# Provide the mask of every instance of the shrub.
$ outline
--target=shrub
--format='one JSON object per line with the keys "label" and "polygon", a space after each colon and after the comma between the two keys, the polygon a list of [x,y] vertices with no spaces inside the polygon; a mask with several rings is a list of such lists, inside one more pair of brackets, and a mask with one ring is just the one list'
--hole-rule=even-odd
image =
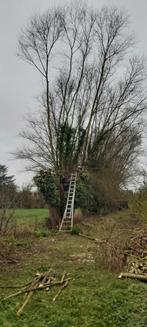
{"label": "shrub", "polygon": [[74,225],[71,231],[71,234],[74,235],[78,235],[80,232],[80,228],[79,227],[75,225],[75,227]]}
{"label": "shrub", "polygon": [[16,226],[15,211],[14,209],[10,209],[2,208],[4,209],[0,209],[0,235],[6,235],[4,234],[15,232]]}
{"label": "shrub", "polygon": [[147,224],[147,187],[145,187],[141,189],[133,195],[130,201],[130,206],[131,210],[143,223]]}
{"label": "shrub", "polygon": [[42,169],[39,174],[34,177],[35,184],[36,184],[39,190],[43,196],[47,204],[52,206],[58,208],[60,203],[59,186],[59,180],[56,176],[52,174],[50,170],[43,171]]}

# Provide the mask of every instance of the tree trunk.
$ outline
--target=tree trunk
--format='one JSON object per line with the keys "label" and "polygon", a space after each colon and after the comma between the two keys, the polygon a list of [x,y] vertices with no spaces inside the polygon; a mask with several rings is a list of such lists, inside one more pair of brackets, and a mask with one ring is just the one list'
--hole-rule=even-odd
{"label": "tree trunk", "polygon": [[56,208],[49,205],[48,207],[49,211],[49,218],[47,220],[47,227],[50,229],[54,228],[58,228],[60,223],[60,219],[61,221],[60,217],[59,210]]}

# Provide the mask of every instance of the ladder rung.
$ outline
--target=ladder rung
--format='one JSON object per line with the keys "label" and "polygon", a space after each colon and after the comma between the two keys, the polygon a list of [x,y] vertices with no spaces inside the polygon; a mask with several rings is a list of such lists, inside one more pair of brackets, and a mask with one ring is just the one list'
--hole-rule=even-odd
{"label": "ladder rung", "polygon": [[66,222],[61,225],[63,226],[71,226],[71,222]]}
{"label": "ladder rung", "polygon": [[72,173],[74,174],[71,174],[69,186],[68,192],[67,201],[63,217],[59,230],[65,232],[63,231],[67,232],[71,231],[73,223],[73,212],[74,200],[76,188],[76,185],[77,173]]}
{"label": "ladder rung", "polygon": [[67,226],[71,226],[71,223],[69,222],[64,223],[62,226],[65,225],[67,228]]}

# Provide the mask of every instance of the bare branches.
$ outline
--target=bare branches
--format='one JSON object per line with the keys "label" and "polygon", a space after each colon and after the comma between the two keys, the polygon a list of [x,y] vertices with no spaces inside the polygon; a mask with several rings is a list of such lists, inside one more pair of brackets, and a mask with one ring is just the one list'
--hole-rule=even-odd
{"label": "bare branches", "polygon": [[[60,161],[61,155],[60,151],[64,146],[59,146],[59,131],[65,129],[72,134],[72,145],[71,160],[81,161],[86,165],[91,155],[91,151],[95,151],[95,158],[102,158],[102,154],[106,159],[105,151],[113,147],[115,151],[111,153],[112,157],[118,154],[128,146],[125,142],[127,136],[131,143],[131,135],[128,137],[128,128],[132,123],[132,130],[138,131],[134,129],[146,107],[146,98],[144,90],[144,64],[142,59],[127,56],[133,45],[132,37],[128,35],[128,19],[124,13],[115,8],[103,8],[95,13],[81,6],[66,8],[66,11],[58,8],[43,15],[37,16],[32,19],[28,28],[23,32],[19,42],[19,53],[20,57],[35,67],[40,73],[44,81],[44,93],[42,99],[44,114],[37,119],[29,119],[30,129],[20,134],[30,145],[18,152],[17,157],[26,159],[31,162],[33,167],[49,166],[57,171],[64,168]],[[130,161],[126,154],[124,166]]]}
{"label": "bare branches", "polygon": [[48,12],[41,16],[34,16],[30,22],[30,23],[26,30],[23,31],[19,39],[18,46],[18,55],[24,60],[31,64],[45,77],[48,69],[48,61],[52,51],[56,43],[59,39],[61,35],[62,31],[62,13],[60,10],[56,11],[52,12]]}

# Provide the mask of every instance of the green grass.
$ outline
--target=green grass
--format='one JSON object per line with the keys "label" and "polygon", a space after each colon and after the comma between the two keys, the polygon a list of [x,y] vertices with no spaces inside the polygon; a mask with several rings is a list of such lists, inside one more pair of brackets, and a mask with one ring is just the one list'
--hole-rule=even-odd
{"label": "green grass", "polygon": [[37,222],[41,221],[47,217],[48,217],[48,209],[42,208],[40,209],[16,209],[15,214],[15,218],[16,216],[17,223],[22,224],[27,224],[34,223],[37,219]]}
{"label": "green grass", "polygon": [[[48,292],[38,291],[32,298],[26,307],[21,317],[16,317],[16,312],[24,300],[22,296],[15,297],[4,302],[0,301],[0,326],[3,327],[66,327],[143,327],[147,326],[147,284],[132,280],[119,280],[116,274],[104,271],[100,265],[97,250],[97,244],[76,235],[49,233],[47,238],[35,238],[21,239],[14,241],[15,252],[19,257],[18,264],[9,264],[1,266],[0,271],[0,285],[20,285],[25,283],[32,279],[37,271],[46,271],[51,267],[59,277],[66,271],[72,275],[73,279],[69,285],[60,295],[54,304],[52,300],[58,289],[52,289]],[[2,299],[14,290],[0,288],[0,298]],[[23,210],[23,218],[21,212],[17,212],[17,218],[30,220]],[[102,222],[96,221],[93,229],[97,231],[102,228]],[[89,260],[90,253],[94,261]],[[43,217],[43,211],[39,213]],[[92,227],[95,221],[91,221]]]}
{"label": "green grass", "polygon": [[[23,300],[23,298],[18,297],[0,304],[0,326],[5,327],[14,326],[18,327],[22,326],[37,327],[43,327],[47,326],[54,327],[96,327],[145,327],[147,322],[147,315],[146,308],[147,302],[146,297],[147,289],[146,285],[136,282],[118,280],[115,275],[101,271],[97,265],[77,264],[72,266],[68,266],[68,271],[70,271],[74,278],[69,287],[64,290],[55,303],[51,302],[53,297],[57,291],[52,289],[50,292],[45,292],[41,291],[36,294],[25,309],[23,314],[20,318],[16,317],[16,312]],[[33,273],[33,269],[31,267],[27,267],[21,274],[14,278],[14,272],[10,274],[7,283],[22,283],[29,279]],[[65,267],[67,270],[67,264],[61,266],[55,264],[54,268],[61,273]],[[39,266],[40,270],[48,266]]]}

